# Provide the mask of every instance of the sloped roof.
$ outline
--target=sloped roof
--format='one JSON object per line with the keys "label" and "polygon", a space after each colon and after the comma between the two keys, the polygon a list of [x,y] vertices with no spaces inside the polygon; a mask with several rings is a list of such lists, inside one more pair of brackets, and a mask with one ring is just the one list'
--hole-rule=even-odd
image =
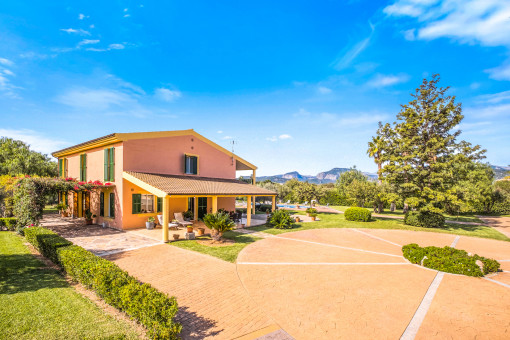
{"label": "sloped roof", "polygon": [[137,184],[133,179],[138,180],[155,189],[156,192],[163,192],[169,195],[181,195],[185,196],[204,195],[220,195],[243,196],[272,196],[277,195],[277,193],[257,186],[233,179],[226,179],[190,176],[160,174],[129,171],[124,171],[124,178]]}
{"label": "sloped roof", "polygon": [[85,142],[59,150],[52,153],[53,157],[57,158],[78,153],[87,150],[129,140],[159,138],[166,137],[185,136],[189,135],[195,137],[210,145],[220,151],[236,159],[236,170],[257,170],[256,166],[247,161],[203,136],[192,129],[187,130],[161,131],[126,133],[114,133]]}

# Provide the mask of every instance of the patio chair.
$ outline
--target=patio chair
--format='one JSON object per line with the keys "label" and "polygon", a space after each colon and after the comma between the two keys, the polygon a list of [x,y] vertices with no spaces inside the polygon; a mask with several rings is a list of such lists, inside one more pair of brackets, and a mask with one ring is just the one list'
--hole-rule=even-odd
{"label": "patio chair", "polygon": [[190,226],[194,225],[193,224],[192,222],[185,221],[183,217],[182,213],[174,213],[175,220],[177,220],[177,223],[185,227]]}
{"label": "patio chair", "polygon": [[[170,229],[174,229],[178,230],[178,224],[169,222],[168,224],[168,228]],[[157,215],[158,220],[160,225],[163,226],[163,215]]]}

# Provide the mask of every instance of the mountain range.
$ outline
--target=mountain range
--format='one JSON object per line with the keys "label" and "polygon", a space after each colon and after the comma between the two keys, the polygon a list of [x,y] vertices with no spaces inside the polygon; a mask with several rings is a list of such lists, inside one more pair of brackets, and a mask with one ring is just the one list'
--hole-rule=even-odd
{"label": "mountain range", "polygon": [[[334,168],[328,171],[321,172],[314,176],[312,175],[303,175],[296,171],[289,172],[284,174],[269,176],[263,176],[257,177],[257,181],[260,182],[265,180],[269,180],[273,182],[280,183],[284,183],[292,179],[296,179],[303,182],[315,183],[316,184],[333,183],[337,180],[342,173],[350,170],[350,168]],[[496,179],[500,179],[506,176],[510,170],[510,166],[501,166],[491,165],[495,173]],[[377,180],[377,173],[362,172],[366,177],[371,180]]]}

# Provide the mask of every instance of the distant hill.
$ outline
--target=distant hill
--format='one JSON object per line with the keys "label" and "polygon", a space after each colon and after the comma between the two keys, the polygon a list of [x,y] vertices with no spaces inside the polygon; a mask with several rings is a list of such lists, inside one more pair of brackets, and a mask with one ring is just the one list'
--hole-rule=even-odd
{"label": "distant hill", "polygon": [[[265,180],[269,180],[273,182],[282,184],[292,179],[296,179],[300,181],[318,184],[332,183],[336,182],[341,174],[350,170],[350,168],[334,168],[328,171],[321,172],[314,176],[312,175],[303,175],[296,171],[289,172],[284,174],[269,176],[263,176],[257,177],[257,183]],[[510,171],[510,166],[501,166],[491,165],[495,173],[496,179],[501,179],[509,174],[506,173]],[[362,173],[371,180],[377,180],[377,174],[365,172]]]}
{"label": "distant hill", "polygon": [[[257,177],[257,181],[260,182],[266,180],[270,180],[277,183],[284,183],[292,179],[296,179],[300,181],[318,184],[330,183],[334,183],[342,173],[350,170],[350,168],[334,168],[328,171],[321,172],[314,176],[310,175],[302,175],[298,172],[294,171],[279,175],[267,176],[263,176]],[[377,175],[372,173],[363,172],[368,179],[377,180]]]}
{"label": "distant hill", "polygon": [[510,171],[510,166],[503,166],[491,165],[491,166],[493,169],[494,170],[496,179],[501,179],[509,175],[510,175],[508,172]]}

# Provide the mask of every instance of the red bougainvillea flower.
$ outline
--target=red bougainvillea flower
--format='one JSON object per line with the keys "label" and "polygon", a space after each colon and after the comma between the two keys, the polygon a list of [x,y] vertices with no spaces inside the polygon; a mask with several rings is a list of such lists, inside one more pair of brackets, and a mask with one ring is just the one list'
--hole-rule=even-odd
{"label": "red bougainvillea flower", "polygon": [[77,183],[79,184],[77,185],[83,185],[86,183],[81,181]]}
{"label": "red bougainvillea flower", "polygon": [[108,182],[103,185],[109,186],[113,184],[109,182]]}
{"label": "red bougainvillea flower", "polygon": [[79,187],[78,186],[74,186],[74,190],[78,191],[79,189]]}

